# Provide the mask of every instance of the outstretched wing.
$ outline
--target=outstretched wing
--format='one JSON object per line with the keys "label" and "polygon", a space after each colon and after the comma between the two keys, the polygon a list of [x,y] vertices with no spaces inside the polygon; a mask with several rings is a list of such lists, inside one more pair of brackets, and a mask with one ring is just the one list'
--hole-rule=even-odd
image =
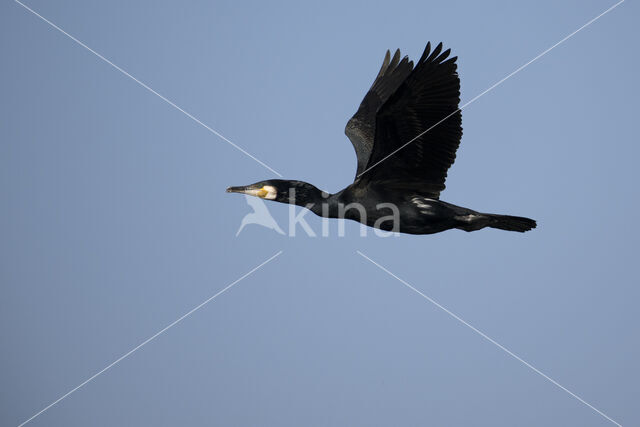
{"label": "outstretched wing", "polygon": [[422,193],[427,197],[438,198],[440,193],[444,188],[448,169],[453,164],[462,135],[461,114],[458,108],[460,97],[460,82],[457,72],[456,57],[448,58],[450,50],[442,51],[442,42],[431,52],[429,42],[422,56],[411,73],[378,111],[375,129],[375,142],[366,168],[362,178],[370,181],[385,181],[391,186],[406,186]]}
{"label": "outstretched wing", "polygon": [[389,98],[411,72],[413,64],[406,56],[400,61],[400,51],[396,50],[392,60],[389,51],[387,51],[381,68],[377,76],[353,117],[347,123],[345,133],[349,138],[355,148],[358,164],[356,176],[364,171],[374,144],[376,114],[380,108]]}

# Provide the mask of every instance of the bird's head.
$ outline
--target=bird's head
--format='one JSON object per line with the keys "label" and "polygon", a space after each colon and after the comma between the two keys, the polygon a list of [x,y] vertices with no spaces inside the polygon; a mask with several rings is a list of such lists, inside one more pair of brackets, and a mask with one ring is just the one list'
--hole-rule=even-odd
{"label": "bird's head", "polygon": [[227,188],[226,192],[233,193],[239,193],[258,197],[269,200],[276,200],[280,197],[282,197],[282,193],[288,193],[288,188],[282,188],[282,185],[274,180],[268,180],[266,181],[262,181],[246,186],[236,186]]}
{"label": "bird's head", "polygon": [[323,193],[314,186],[305,182],[276,179],[259,182],[245,186],[229,187],[226,191],[230,193],[239,193],[254,196],[265,199],[286,203],[298,204],[318,201]]}
{"label": "bird's head", "polygon": [[254,196],[265,199],[288,203],[289,199],[290,187],[289,181],[281,180],[267,180],[265,181],[261,181],[250,185],[244,186],[229,187],[226,191],[232,193],[239,193]]}

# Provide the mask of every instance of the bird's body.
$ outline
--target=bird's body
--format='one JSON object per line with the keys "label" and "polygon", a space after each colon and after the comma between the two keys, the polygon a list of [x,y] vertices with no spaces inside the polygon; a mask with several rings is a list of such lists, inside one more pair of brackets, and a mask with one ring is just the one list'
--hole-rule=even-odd
{"label": "bird's body", "polygon": [[455,56],[448,59],[449,50],[443,52],[441,43],[432,52],[428,44],[416,66],[405,56],[401,61],[399,51],[391,58],[388,51],[381,69],[357,111],[347,124],[345,132],[354,146],[358,161],[356,177],[353,183],[337,194],[328,194],[305,182],[285,180],[269,180],[242,187],[231,187],[226,191],[243,193],[271,200],[303,206],[323,217],[352,219],[376,228],[411,234],[431,234],[454,228],[471,232],[486,227],[523,232],[536,227],[535,221],[527,218],[483,213],[441,201],[440,197],[449,167],[453,164],[462,134],[459,100],[459,81]]}
{"label": "bird's body", "polygon": [[[385,193],[384,188],[368,188],[363,191],[350,186],[339,194],[338,198],[342,204],[346,206],[350,204],[363,206],[367,214],[362,222],[360,212],[355,208],[345,209],[344,218],[366,223],[366,225],[388,231],[396,231],[409,234],[431,234],[457,227],[464,216],[473,215],[473,211],[441,201],[409,193],[402,193],[395,195]],[[384,204],[396,206],[398,214],[397,229],[393,230],[394,221],[380,221],[385,218],[394,215],[390,207],[375,207]],[[341,217],[339,214],[333,217]]]}
{"label": "bird's body", "polygon": [[[352,204],[364,206],[366,211],[367,225],[374,227],[377,221],[392,214],[391,209],[380,205],[396,206],[398,210],[398,229],[393,231],[410,234],[432,234],[451,229],[459,229],[467,231],[474,231],[489,226],[496,228],[500,225],[505,229],[513,231],[527,231],[521,229],[531,225],[532,220],[520,217],[482,213],[437,199],[426,197],[413,192],[388,192],[384,185],[374,186],[361,189],[356,183],[337,194],[339,202],[345,205]],[[355,208],[347,211],[343,217],[361,222],[359,214]],[[388,231],[392,231],[393,222],[387,220],[376,227]]]}
{"label": "bird's body", "polygon": [[[349,203],[361,203],[367,211],[367,225],[374,227],[378,221],[387,216],[394,215],[389,208],[382,208],[378,209],[368,201],[374,198],[379,201],[376,205],[383,203],[394,205],[398,208],[398,230],[393,230],[393,221],[380,222],[378,228],[387,231],[396,231],[409,234],[431,234],[466,225],[473,216],[479,217],[477,213],[471,210],[441,201],[409,193],[400,194],[396,197],[386,194],[382,188],[367,192],[365,199],[351,198]],[[344,218],[360,221],[359,212],[354,209],[347,212]]]}

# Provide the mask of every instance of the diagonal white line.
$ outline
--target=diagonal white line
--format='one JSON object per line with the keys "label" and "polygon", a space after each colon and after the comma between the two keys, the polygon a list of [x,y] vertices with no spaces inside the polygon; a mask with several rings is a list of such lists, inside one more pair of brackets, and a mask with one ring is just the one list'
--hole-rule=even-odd
{"label": "diagonal white line", "polygon": [[448,314],[452,317],[478,334],[482,337],[496,346],[538,374],[573,397],[617,426],[622,427],[620,424],[587,402],[583,399],[560,384],[533,366],[505,347],[452,312],[393,273],[358,250],[356,252],[364,258],[427,300]]}
{"label": "diagonal white line", "polygon": [[144,346],[177,324],[204,306],[229,289],[283,253],[280,251],[274,255],[231,283],[221,290],[168,325],[114,361],[101,370],[90,377],[32,416],[28,419],[21,423],[18,427],[22,427],[76,391],[90,382]]}
{"label": "diagonal white line", "polygon": [[567,40],[591,24],[623,3],[626,0],[621,0],[609,8],[574,31],[521,66],[479,94],[439,121],[427,129],[368,168],[357,176],[357,179],[363,175],[419,138],[452,116],[461,111],[466,107],[510,78]]}
{"label": "diagonal white line", "polygon": [[18,4],[66,36],[110,65],[117,70],[134,81],[147,90],[157,96],[170,105],[209,131],[228,143],[235,148],[281,178],[282,175],[266,164],[209,126],[207,125],[191,114],[132,75],[82,42],[27,6],[19,0],[13,0]]}

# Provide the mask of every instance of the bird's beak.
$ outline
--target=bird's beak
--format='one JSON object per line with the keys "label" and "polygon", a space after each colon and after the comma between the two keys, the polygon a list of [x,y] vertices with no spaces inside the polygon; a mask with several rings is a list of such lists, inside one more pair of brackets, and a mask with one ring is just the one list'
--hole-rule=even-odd
{"label": "bird's beak", "polygon": [[228,187],[226,190],[227,193],[244,193],[244,191],[246,187]]}
{"label": "bird's beak", "polygon": [[268,191],[263,188],[257,188],[249,186],[241,186],[237,187],[230,187],[226,189],[226,192],[231,193],[238,193],[245,194],[258,197],[263,198],[267,195]]}

